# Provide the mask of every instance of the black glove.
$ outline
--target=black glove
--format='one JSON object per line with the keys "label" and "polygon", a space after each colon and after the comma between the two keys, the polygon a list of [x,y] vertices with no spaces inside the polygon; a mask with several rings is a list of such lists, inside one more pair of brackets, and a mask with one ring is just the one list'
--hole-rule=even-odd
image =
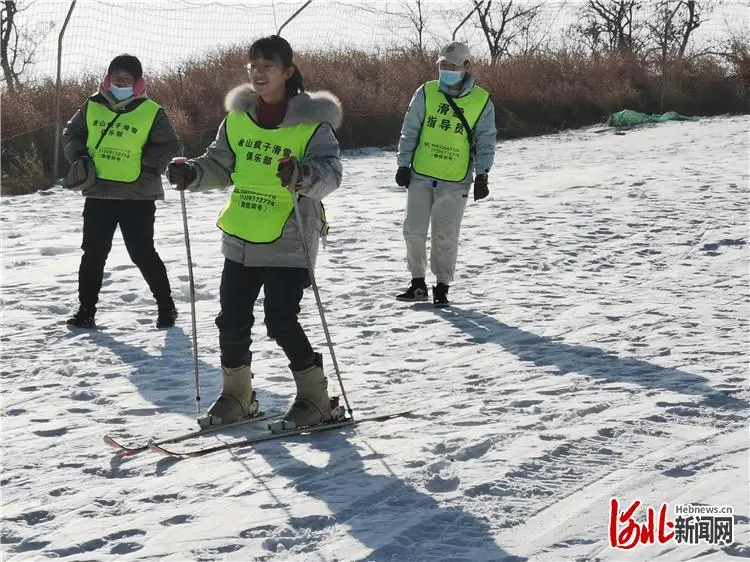
{"label": "black glove", "polygon": [[197,178],[197,172],[193,166],[186,161],[186,158],[182,157],[178,157],[171,160],[167,167],[166,176],[170,184],[175,185],[175,190],[183,191]]}
{"label": "black glove", "polygon": [[488,174],[480,174],[475,177],[474,182],[474,188],[473,195],[475,201],[483,199],[489,195],[488,182]]}
{"label": "black glove", "polygon": [[403,166],[398,168],[395,179],[397,185],[403,187],[408,188],[410,183],[411,176],[411,172],[409,167]]}
{"label": "black glove", "polygon": [[82,191],[92,186],[96,181],[96,173],[95,166],[91,158],[88,154],[84,154],[76,160],[72,162],[66,174],[64,186],[69,189]]}
{"label": "black glove", "polygon": [[[309,167],[301,162],[294,156],[281,159],[278,164],[277,175],[280,179],[282,185],[291,191],[298,191],[302,186],[303,177],[307,176],[310,172]],[[296,173],[296,185],[290,186],[294,177]]]}

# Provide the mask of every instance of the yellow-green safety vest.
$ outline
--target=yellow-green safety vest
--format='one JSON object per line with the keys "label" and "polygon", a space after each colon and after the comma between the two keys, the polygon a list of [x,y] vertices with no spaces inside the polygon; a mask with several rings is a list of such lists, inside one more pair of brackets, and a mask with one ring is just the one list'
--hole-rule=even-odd
{"label": "yellow-green safety vest", "polygon": [[[472,149],[469,143],[468,133],[442,92],[439,91],[439,81],[427,81],[423,88],[425,99],[425,114],[417,147],[412,158],[412,169],[419,174],[443,181],[462,181],[469,171]],[[453,101],[463,113],[465,119],[473,131],[489,99],[489,92],[478,86],[474,86],[469,94],[461,97],[454,97]]]}
{"label": "yellow-green safety vest", "polygon": [[137,181],[141,173],[141,156],[157,114],[161,106],[148,98],[131,111],[125,112],[114,112],[102,103],[89,101],[86,109],[87,149],[95,165],[97,178],[112,181],[131,183]]}
{"label": "yellow-green safety vest", "polygon": [[226,134],[228,143],[235,155],[235,166],[231,177],[234,188],[217,221],[217,226],[227,234],[252,243],[272,243],[281,237],[285,226],[294,209],[293,195],[282,186],[277,171],[279,160],[292,155],[301,160],[304,156],[309,142],[321,123],[306,123],[280,128],[263,128],[251,119],[246,112],[230,112],[226,118]]}

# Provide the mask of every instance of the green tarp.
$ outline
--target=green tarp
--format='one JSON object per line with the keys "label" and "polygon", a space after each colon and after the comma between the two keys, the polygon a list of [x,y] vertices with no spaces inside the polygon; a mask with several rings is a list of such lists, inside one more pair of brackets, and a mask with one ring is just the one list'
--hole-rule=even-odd
{"label": "green tarp", "polygon": [[684,116],[672,111],[661,114],[647,114],[627,109],[611,114],[608,119],[607,125],[614,127],[627,127],[639,125],[647,123],[660,123],[668,121],[694,121],[699,119],[695,117]]}

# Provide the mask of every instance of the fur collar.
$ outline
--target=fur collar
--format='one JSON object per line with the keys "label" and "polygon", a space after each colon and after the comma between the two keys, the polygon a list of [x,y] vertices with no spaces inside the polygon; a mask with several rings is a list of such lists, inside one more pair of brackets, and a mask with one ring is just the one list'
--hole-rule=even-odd
{"label": "fur collar", "polygon": [[[302,123],[323,122],[330,124],[333,129],[338,129],[342,123],[343,113],[340,101],[332,93],[325,91],[317,92],[304,92],[293,97],[289,101],[287,111],[282,126],[290,126]],[[225,110],[250,113],[253,117],[257,116],[258,95],[250,84],[243,84],[231,90],[225,98]]]}

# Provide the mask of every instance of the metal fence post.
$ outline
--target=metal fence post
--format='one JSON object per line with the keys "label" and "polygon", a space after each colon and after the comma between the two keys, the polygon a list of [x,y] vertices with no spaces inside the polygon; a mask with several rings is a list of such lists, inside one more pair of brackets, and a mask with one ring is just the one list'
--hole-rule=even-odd
{"label": "metal fence post", "polygon": [[293,14],[279,27],[276,34],[281,36],[281,32],[286,25],[292,20],[309,5],[312,1],[313,0],[309,0]]}
{"label": "metal fence post", "polygon": [[58,177],[61,128],[60,107],[61,66],[62,54],[62,40],[77,0],[72,0],[66,17],[58,38],[57,68],[56,87],[56,94],[55,92],[56,104],[55,131],[54,143],[53,166],[53,181],[57,181]]}

